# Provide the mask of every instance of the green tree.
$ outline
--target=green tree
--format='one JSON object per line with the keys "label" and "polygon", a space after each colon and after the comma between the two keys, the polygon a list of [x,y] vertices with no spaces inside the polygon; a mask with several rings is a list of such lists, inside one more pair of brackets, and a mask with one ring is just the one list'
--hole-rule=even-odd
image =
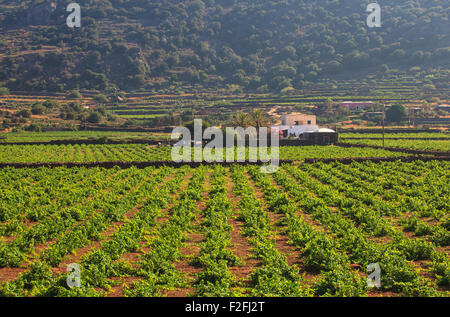
{"label": "green tree", "polygon": [[74,99],[78,99],[83,97],[82,96],[78,90],[73,90],[68,94],[68,98]]}
{"label": "green tree", "polygon": [[[191,137],[194,138],[194,121],[191,121],[187,123],[186,122],[185,127],[188,128],[191,134]],[[210,123],[204,120],[202,122],[202,135],[205,130],[210,127]]]}
{"label": "green tree", "polygon": [[233,126],[247,128],[249,124],[250,120],[249,116],[247,114],[243,113],[237,113],[235,117],[232,122],[232,124]]}
{"label": "green tree", "polygon": [[94,99],[96,101],[100,103],[107,103],[109,101],[107,97],[103,94],[99,94],[95,96]]}
{"label": "green tree", "polygon": [[254,125],[258,131],[260,127],[266,127],[270,124],[270,120],[266,113],[261,110],[254,110],[249,114],[251,124]]}
{"label": "green tree", "polygon": [[96,112],[92,112],[89,116],[87,120],[89,121],[87,122],[94,123],[99,123],[101,121],[102,117],[100,113]]}
{"label": "green tree", "polygon": [[43,105],[45,107],[49,109],[56,108],[58,105],[58,103],[54,101],[50,100],[48,100],[44,102]]}
{"label": "green tree", "polygon": [[406,109],[403,105],[399,104],[394,104],[386,110],[386,120],[389,122],[400,122],[405,118],[407,114],[407,110]]}

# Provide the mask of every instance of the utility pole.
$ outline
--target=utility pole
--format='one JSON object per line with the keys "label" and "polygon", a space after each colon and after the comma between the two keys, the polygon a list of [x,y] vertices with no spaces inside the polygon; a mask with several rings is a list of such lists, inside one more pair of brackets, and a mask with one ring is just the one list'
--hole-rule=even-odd
{"label": "utility pole", "polygon": [[383,108],[382,123],[382,146],[384,150],[385,144],[385,104],[383,104]]}
{"label": "utility pole", "polygon": [[412,109],[408,108],[408,127],[410,127],[411,123],[411,110]]}

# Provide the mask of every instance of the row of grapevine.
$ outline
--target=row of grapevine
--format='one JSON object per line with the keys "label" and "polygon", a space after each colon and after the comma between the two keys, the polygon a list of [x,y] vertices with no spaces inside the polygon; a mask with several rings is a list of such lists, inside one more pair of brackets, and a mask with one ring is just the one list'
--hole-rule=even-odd
{"label": "row of grapevine", "polygon": [[[55,163],[59,162],[64,163],[116,162],[120,161],[125,162],[158,161],[172,161],[171,153],[172,147],[154,147],[142,144],[120,144],[116,145],[106,144],[104,145],[5,145],[1,147],[0,158],[0,163]],[[334,146],[330,147],[318,146],[286,147],[281,146],[279,158],[283,160],[292,160],[299,161],[309,158],[336,158],[359,157],[391,157],[406,156],[402,153],[391,152],[383,149],[361,148],[352,147],[346,148]],[[248,161],[249,155],[249,151],[247,147],[245,150],[245,156]],[[201,158],[205,161],[212,159],[207,155]],[[226,159],[224,148],[223,155],[223,159]],[[258,155],[261,160],[266,157]],[[193,151],[191,157],[193,160]],[[237,151],[234,152],[236,157]]]}
{"label": "row of grapevine", "polygon": [[[385,146],[392,148],[409,149],[416,150],[433,151],[437,151],[450,152],[450,140],[411,140],[403,139],[399,140],[385,139]],[[362,139],[343,139],[344,142],[348,143],[364,145],[369,145],[382,146],[382,140]]]}

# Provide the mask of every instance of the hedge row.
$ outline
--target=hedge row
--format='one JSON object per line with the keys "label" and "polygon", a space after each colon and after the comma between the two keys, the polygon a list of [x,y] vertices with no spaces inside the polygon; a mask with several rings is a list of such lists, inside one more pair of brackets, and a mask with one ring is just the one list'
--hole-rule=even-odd
{"label": "hedge row", "polygon": [[[260,161],[256,162],[210,162],[184,162],[162,161],[129,162],[123,162],[118,161],[114,162],[94,162],[78,163],[70,162],[62,163],[64,162],[38,163],[0,163],[0,168],[6,168],[10,167],[15,168],[31,168],[50,167],[48,168],[61,167],[74,168],[78,167],[93,168],[97,168],[97,167],[109,169],[117,166],[123,169],[134,167],[140,168],[144,168],[152,166],[157,167],[162,167],[164,166],[178,168],[187,165],[194,168],[204,165],[220,165],[224,166],[239,165],[258,165],[260,166],[268,164]],[[280,164],[289,163],[293,163],[293,160],[279,160]]]}

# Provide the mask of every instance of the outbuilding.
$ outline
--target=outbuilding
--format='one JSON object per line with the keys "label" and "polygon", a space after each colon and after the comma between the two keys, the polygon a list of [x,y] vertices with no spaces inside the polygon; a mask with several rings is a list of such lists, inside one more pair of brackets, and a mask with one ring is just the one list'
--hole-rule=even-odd
{"label": "outbuilding", "polygon": [[317,130],[319,131],[313,131],[302,134],[301,139],[306,141],[309,143],[317,145],[327,145],[334,144],[338,142],[338,133],[331,129],[325,128],[321,128]]}

